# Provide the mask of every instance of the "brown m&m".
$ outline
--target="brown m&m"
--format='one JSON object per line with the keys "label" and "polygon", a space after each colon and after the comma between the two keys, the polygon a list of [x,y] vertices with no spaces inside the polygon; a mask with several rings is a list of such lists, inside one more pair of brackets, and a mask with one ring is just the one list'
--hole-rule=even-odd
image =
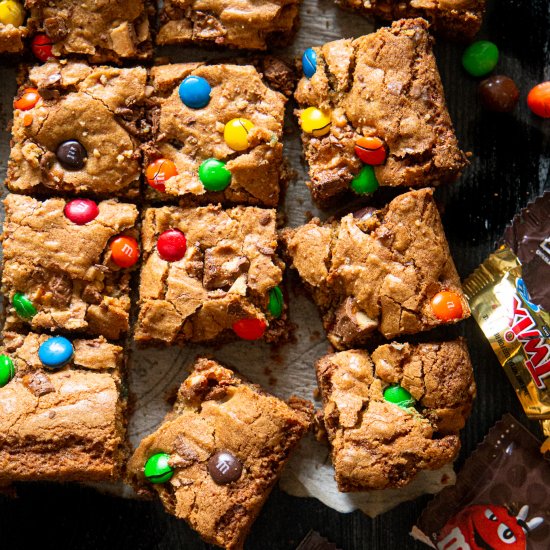
{"label": "brown m&m", "polygon": [[509,77],[502,75],[495,75],[483,80],[479,85],[479,92],[482,105],[488,110],[495,112],[511,112],[517,105],[519,98],[519,91],[514,81]]}
{"label": "brown m&m", "polygon": [[236,481],[241,477],[243,466],[239,459],[231,453],[227,451],[217,451],[208,461],[207,467],[210,474],[215,483],[222,485]]}
{"label": "brown m&m", "polygon": [[64,142],[63,142],[57,147],[56,156],[63,167],[69,170],[79,170],[83,168],[87,157],[87,153],[86,150],[82,144],[76,140],[69,140]]}

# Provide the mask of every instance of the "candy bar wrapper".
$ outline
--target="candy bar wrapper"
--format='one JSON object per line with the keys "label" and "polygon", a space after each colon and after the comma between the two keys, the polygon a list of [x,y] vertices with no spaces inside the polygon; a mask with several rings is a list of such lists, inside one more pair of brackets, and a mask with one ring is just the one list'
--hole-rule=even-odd
{"label": "candy bar wrapper", "polygon": [[541,426],[545,440],[541,447],[541,451],[546,457],[550,459],[550,420],[541,421]]}
{"label": "candy bar wrapper", "polygon": [[490,431],[484,440],[467,460],[457,479],[456,485],[445,489],[430,502],[411,533],[413,537],[438,550],[549,550],[550,544],[550,463],[541,456],[537,439],[510,415],[505,415]]}

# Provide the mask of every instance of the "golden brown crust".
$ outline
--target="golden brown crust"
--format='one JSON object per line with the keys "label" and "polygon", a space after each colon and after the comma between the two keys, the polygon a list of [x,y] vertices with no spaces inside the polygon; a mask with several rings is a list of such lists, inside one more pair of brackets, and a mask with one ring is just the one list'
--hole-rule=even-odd
{"label": "golden brown crust", "polygon": [[[161,485],[147,486],[144,490],[155,489],[169,512],[187,521],[205,541],[229,549],[241,548],[247,534],[294,447],[311,425],[311,407],[301,400],[292,408],[279,399],[262,391],[260,387],[248,383],[228,369],[211,360],[202,358],[197,361],[191,374],[182,384],[174,410],[157,431],[143,440],[129,462],[128,471],[131,481],[139,488],[145,483],[143,468],[148,458],[158,452],[168,453],[175,472],[170,481]],[[236,481],[225,485],[218,485],[209,474],[206,463],[213,454],[221,450],[228,451],[240,460],[243,466],[242,476]]]}
{"label": "golden brown crust", "polygon": [[[324,421],[331,445],[337,481],[341,491],[356,491],[400,487],[409,483],[423,469],[437,469],[454,460],[460,448],[458,434],[470,412],[472,401],[475,395],[475,386],[470,358],[464,341],[458,341],[414,345],[393,343],[377,348],[371,358],[366,351],[352,350],[325,356],[317,363],[317,375],[324,406]],[[385,387],[396,384],[404,388],[416,399],[415,409],[405,409],[384,400],[383,393]]]}
{"label": "golden brown crust", "polygon": [[24,49],[24,40],[28,33],[27,26],[15,27],[11,24],[7,25],[0,23],[0,54],[16,54],[21,53]]}
{"label": "golden brown crust", "polygon": [[427,31],[427,22],[421,19],[396,21],[392,26],[353,40],[339,40],[315,49],[317,56],[317,70],[311,78],[302,77],[295,94],[300,107],[295,113],[299,116],[303,109],[312,106],[330,112],[332,122],[329,133],[321,138],[303,132],[302,137],[311,180],[308,184],[315,201],[326,206],[338,195],[348,192],[353,177],[357,175],[362,165],[354,150],[356,140],[363,136],[376,136],[384,141],[388,149],[387,161],[373,169],[380,186],[425,187],[455,181],[468,161],[459,147],[446,106],[444,92],[432,48],[432,41]]}

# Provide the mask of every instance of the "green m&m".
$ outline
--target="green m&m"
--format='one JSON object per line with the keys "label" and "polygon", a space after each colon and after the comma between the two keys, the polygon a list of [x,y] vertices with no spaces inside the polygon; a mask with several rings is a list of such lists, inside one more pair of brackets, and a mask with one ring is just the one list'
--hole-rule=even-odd
{"label": "green m&m", "polygon": [[402,408],[407,408],[415,406],[416,401],[408,391],[402,387],[398,385],[393,385],[386,388],[383,393],[383,396],[385,400],[398,406]]}
{"label": "green m&m", "polygon": [[211,158],[202,162],[199,168],[199,178],[205,189],[209,191],[222,191],[231,183],[231,172],[226,167],[226,163],[215,158]]}
{"label": "green m&m", "polygon": [[12,304],[14,308],[19,316],[25,319],[30,319],[36,315],[37,311],[32,302],[27,296],[21,293],[17,292],[14,296],[12,300]]}
{"label": "green m&m", "polygon": [[269,299],[268,310],[272,317],[277,318],[281,316],[283,309],[284,304],[284,300],[283,295],[281,290],[278,286],[273,288],[269,292]]}
{"label": "green m&m", "polygon": [[373,166],[369,165],[364,165],[361,169],[359,173],[354,177],[351,183],[351,187],[354,192],[358,194],[367,194],[372,193],[378,189],[379,184],[375,175]]}
{"label": "green m&m", "polygon": [[13,362],[11,358],[7,356],[2,354],[0,357],[0,387],[3,387],[11,381],[15,375],[15,368]]}
{"label": "green m&m", "polygon": [[145,476],[151,483],[158,484],[164,483],[170,480],[174,473],[173,469],[169,464],[170,455],[163,453],[157,453],[149,458],[145,464],[144,473]]}
{"label": "green m&m", "polygon": [[492,42],[483,40],[475,42],[465,49],[462,59],[462,64],[466,71],[473,76],[483,76],[491,72],[496,67],[499,57],[499,51],[497,46]]}

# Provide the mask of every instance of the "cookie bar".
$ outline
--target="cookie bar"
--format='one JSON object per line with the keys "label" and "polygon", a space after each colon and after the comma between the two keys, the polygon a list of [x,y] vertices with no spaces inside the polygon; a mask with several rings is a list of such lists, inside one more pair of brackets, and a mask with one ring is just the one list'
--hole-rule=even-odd
{"label": "cookie bar", "polygon": [[25,22],[26,14],[22,0],[4,0],[0,2],[0,54],[16,54],[21,53],[24,49],[24,39],[26,38],[28,30]]}
{"label": "cookie bar", "polygon": [[37,331],[75,331],[117,339],[124,335],[129,328],[130,292],[130,267],[138,260],[137,229],[138,211],[134,205],[121,203],[113,199],[97,203],[90,200],[78,199],[68,202],[61,198],[41,201],[22,195],[9,194],[4,202],[6,216],[4,224],[2,290],[5,298],[6,330],[31,329]]}
{"label": "cookie bar", "polygon": [[21,87],[15,102],[11,149],[6,184],[11,191],[26,194],[76,194],[103,197],[122,196],[136,199],[140,192],[141,158],[140,146],[142,138],[148,137],[150,128],[145,125],[143,111],[147,78],[146,69],[138,67],[126,69],[108,67],[93,67],[77,62],[50,62],[30,69],[27,80]]}
{"label": "cookie bar", "polygon": [[390,21],[405,18],[423,17],[428,20],[436,33],[443,36],[462,41],[471,40],[477,33],[481,26],[485,9],[486,0],[339,0],[335,2],[345,9],[350,9],[365,15]]}
{"label": "cookie bar", "polygon": [[323,323],[333,346],[339,350],[365,344],[374,330],[378,330],[388,339],[401,334],[410,334],[430,329],[444,323],[456,322],[469,316],[469,310],[449,249],[431,189],[424,189],[397,196],[385,209],[373,212],[369,210],[347,215],[340,220],[323,224],[317,219],[295,229],[285,229],[282,236],[293,265],[313,295],[314,299],[323,312]]}
{"label": "cookie bar", "polygon": [[373,192],[378,186],[425,187],[455,181],[468,161],[459,147],[447,109],[426,20],[412,19],[395,22],[392,26],[353,40],[339,40],[306,51],[303,61],[305,75],[299,83],[295,95],[300,107],[296,112],[302,127],[302,139],[311,180],[308,184],[314,200],[322,206],[327,206],[337,197],[352,192],[363,194]]}
{"label": "cookie bar", "polygon": [[48,52],[55,57],[64,58],[74,56],[84,56],[93,63],[111,62],[116,63],[129,59],[144,59],[152,57],[153,52],[149,26],[149,18],[154,12],[153,3],[146,0],[117,0],[116,2],[91,0],[26,0],[30,10],[28,25],[33,35],[49,39]]}
{"label": "cookie bar", "polygon": [[419,471],[439,469],[456,458],[460,447],[459,433],[469,415],[476,390],[468,350],[463,340],[414,345],[392,343],[378,347],[371,356],[365,351],[351,350],[328,355],[320,359],[316,366],[319,387],[322,395],[324,411],[324,422],[330,442],[336,480],[340,491],[359,491],[400,487],[409,483]]}
{"label": "cookie bar", "polygon": [[272,46],[283,46],[289,44],[294,37],[298,27],[299,0],[245,0],[237,6],[228,0],[165,0],[160,16],[161,25],[156,38],[157,45],[180,44],[215,45],[236,48],[262,50]]}
{"label": "cookie bar", "polygon": [[111,480],[120,476],[120,470],[126,454],[124,411],[127,404],[121,396],[121,373],[124,367],[123,348],[107,343],[103,338],[68,340],[62,337],[51,337],[30,333],[25,336],[11,332],[6,332],[0,352],[0,482],[32,480],[79,481]]}
{"label": "cookie bar", "polygon": [[140,311],[134,338],[139,342],[173,343],[217,341],[236,336],[251,340],[263,338],[268,341],[276,341],[284,338],[288,331],[282,293],[278,286],[282,279],[284,266],[276,254],[278,244],[275,223],[276,211],[251,207],[239,207],[224,209],[220,206],[212,206],[191,208],[166,207],[146,209],[144,217],[142,231],[143,261],[140,286]]}
{"label": "cookie bar", "polygon": [[157,491],[167,511],[185,520],[207,542],[229,549],[241,548],[248,531],[262,507],[294,447],[307,431],[311,423],[311,404],[298,398],[291,398],[288,403],[264,392],[261,388],[242,379],[230,370],[211,360],[202,358],[197,361],[191,374],[182,384],[174,408],[157,431],[142,441],[129,462],[128,471],[132,482],[144,493]]}
{"label": "cookie bar", "polygon": [[227,202],[275,207],[278,206],[282,173],[282,133],[286,99],[284,95],[269,88],[254,67],[225,64],[217,65],[191,63],[160,66],[151,69],[151,80],[154,90],[153,99],[157,105],[151,117],[155,120],[153,140],[145,146],[146,181],[150,184],[148,197],[159,200],[178,197],[183,201],[208,203]]}

